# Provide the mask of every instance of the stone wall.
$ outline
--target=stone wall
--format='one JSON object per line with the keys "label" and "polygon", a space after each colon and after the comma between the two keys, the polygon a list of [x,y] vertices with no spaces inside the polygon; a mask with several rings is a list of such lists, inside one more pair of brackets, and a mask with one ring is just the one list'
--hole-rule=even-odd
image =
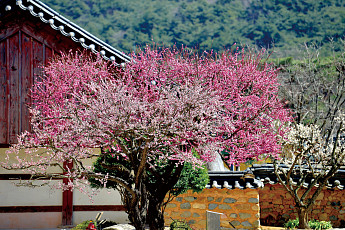
{"label": "stone wall", "polygon": [[[261,225],[272,226],[281,226],[288,220],[297,218],[297,213],[294,207],[295,204],[290,194],[286,191],[282,185],[276,184],[272,185],[267,183],[263,189],[259,190],[261,215],[260,219]],[[331,221],[334,227],[345,227],[345,190],[336,188],[332,189],[324,189],[316,200],[316,202],[311,213],[310,219],[316,219],[320,220]]]}
{"label": "stone wall", "polygon": [[177,197],[167,205],[165,212],[165,222],[168,226],[173,220],[184,220],[195,229],[201,230],[206,229],[206,210],[221,213],[221,227],[226,228],[233,228],[230,223],[237,229],[256,229],[260,226],[259,216],[260,218],[259,203],[259,189],[230,189],[224,188],[222,189],[214,188],[205,189],[200,193],[194,193],[190,191]]}

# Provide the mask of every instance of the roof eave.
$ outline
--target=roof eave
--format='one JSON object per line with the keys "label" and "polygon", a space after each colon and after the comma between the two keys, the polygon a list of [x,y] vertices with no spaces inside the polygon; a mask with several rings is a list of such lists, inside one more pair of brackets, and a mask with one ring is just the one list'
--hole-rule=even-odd
{"label": "roof eave", "polygon": [[[19,8],[23,10],[27,10],[34,16],[40,18],[42,22],[47,23],[55,30],[60,31],[64,36],[69,37],[75,42],[80,44],[82,47],[102,56],[106,60],[115,61],[119,65],[130,61],[132,59],[130,57],[116,49],[111,46],[85,30],[61,15],[40,1],[38,0],[26,0],[28,6],[24,5],[22,0],[16,0],[16,4]],[[34,11],[38,9],[38,14]]]}

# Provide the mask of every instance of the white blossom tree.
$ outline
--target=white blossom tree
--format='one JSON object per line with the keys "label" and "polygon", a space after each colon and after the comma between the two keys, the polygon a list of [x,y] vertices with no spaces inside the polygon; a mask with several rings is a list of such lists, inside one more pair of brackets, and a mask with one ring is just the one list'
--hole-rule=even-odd
{"label": "white blossom tree", "polygon": [[311,211],[316,199],[322,190],[328,184],[328,180],[333,177],[339,168],[344,165],[345,149],[344,105],[345,101],[345,71],[344,54],[340,57],[335,57],[326,63],[322,63],[316,50],[310,47],[306,47],[306,58],[295,65],[284,67],[281,75],[283,82],[281,91],[284,98],[288,103],[294,112],[294,123],[291,124],[290,130],[282,140],[283,148],[283,153],[281,157],[276,159],[274,163],[274,171],[279,181],[291,195],[295,202],[299,219],[299,229],[308,229],[308,215]]}

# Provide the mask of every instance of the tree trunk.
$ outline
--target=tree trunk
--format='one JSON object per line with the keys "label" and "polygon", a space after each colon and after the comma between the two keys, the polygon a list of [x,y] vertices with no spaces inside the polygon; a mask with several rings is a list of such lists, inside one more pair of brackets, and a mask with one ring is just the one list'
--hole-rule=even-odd
{"label": "tree trunk", "polygon": [[137,230],[145,230],[146,215],[140,215],[141,212],[139,208],[138,207],[134,207],[134,209],[128,210],[128,216],[131,223],[135,228]]}
{"label": "tree trunk", "polygon": [[148,199],[147,190],[146,192],[146,187],[143,182],[142,184],[141,182],[139,192],[137,190],[134,197],[127,191],[123,190],[121,196],[122,194],[122,200],[126,209],[127,214],[129,219],[131,223],[135,228],[137,230],[144,230],[145,228],[146,223],[147,219]]}
{"label": "tree trunk", "polygon": [[298,216],[299,220],[299,224],[298,228],[301,229],[310,229],[310,228],[308,224],[308,220],[307,215],[308,213],[305,207],[297,207]]}
{"label": "tree trunk", "polygon": [[[148,197],[149,201],[147,217],[147,222],[150,226],[150,230],[164,230],[164,210],[162,209],[166,195],[174,186],[177,182],[181,174],[182,170],[184,166],[180,164],[180,165],[176,166],[174,161],[171,161],[167,167],[165,172],[161,175],[156,175],[156,183],[151,184],[147,185],[149,193]],[[173,168],[175,170],[173,173]]]}
{"label": "tree trunk", "polygon": [[158,201],[155,199],[153,199],[149,201],[148,212],[147,216],[148,215],[147,219],[150,229],[151,230],[164,230],[164,217],[161,206],[163,202]]}

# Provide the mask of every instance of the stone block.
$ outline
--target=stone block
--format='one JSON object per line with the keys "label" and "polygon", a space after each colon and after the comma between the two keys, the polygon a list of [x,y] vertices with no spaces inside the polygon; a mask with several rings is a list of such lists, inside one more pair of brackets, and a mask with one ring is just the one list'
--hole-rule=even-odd
{"label": "stone block", "polygon": [[319,215],[319,220],[323,221],[327,221],[328,220],[328,216],[327,213],[323,213]]}
{"label": "stone block", "polygon": [[337,202],[333,201],[332,203],[331,201],[331,206],[340,206],[340,201]]}
{"label": "stone block", "polygon": [[232,230],[233,228],[229,228],[232,226],[230,225],[228,220],[224,220],[220,222],[221,226],[221,229],[224,230],[230,230],[231,229]]}
{"label": "stone block", "polygon": [[168,203],[166,206],[166,208],[175,208],[178,206],[176,204],[172,203]]}
{"label": "stone block", "polygon": [[273,209],[271,208],[265,208],[261,209],[261,211],[266,213],[271,212],[272,212]]}
{"label": "stone block", "polygon": [[232,213],[228,216],[231,218],[237,218],[238,215],[236,213]]}
{"label": "stone block", "polygon": [[260,225],[260,220],[255,220],[253,223],[254,228],[255,227],[259,227]]}
{"label": "stone block", "polygon": [[320,210],[318,209],[314,209],[316,210],[312,210],[312,214],[316,214],[320,213]]}
{"label": "stone block", "polygon": [[242,219],[247,219],[251,217],[251,214],[247,213],[239,213],[239,217]]}
{"label": "stone block", "polygon": [[226,203],[233,203],[237,202],[237,200],[232,198],[225,198],[224,201]]}
{"label": "stone block", "polygon": [[269,200],[270,199],[274,199],[276,195],[277,194],[271,193],[269,194],[268,195]]}
{"label": "stone block", "polygon": [[333,215],[328,218],[332,221],[335,221],[339,219],[335,216]]}
{"label": "stone block", "polygon": [[252,227],[252,225],[249,221],[245,221],[241,223],[242,226],[247,227]]}
{"label": "stone block", "polygon": [[198,197],[188,196],[184,198],[186,201],[191,202],[195,201],[197,198]]}
{"label": "stone block", "polygon": [[219,210],[220,209],[228,210],[231,209],[231,206],[227,204],[220,204],[219,206]]}
{"label": "stone block", "polygon": [[283,200],[281,199],[277,199],[275,202],[275,204],[282,205],[283,204]]}
{"label": "stone block", "polygon": [[175,200],[179,202],[182,202],[183,198],[181,197],[176,197],[176,199]]}
{"label": "stone block", "polygon": [[218,205],[219,204],[212,203],[208,205],[208,209],[211,210],[215,209]]}
{"label": "stone block", "polygon": [[251,209],[255,211],[258,211],[260,208],[259,204],[254,204],[256,205],[253,205]]}
{"label": "stone block", "polygon": [[193,203],[195,204],[192,204],[192,207],[196,209],[206,209],[206,204],[197,203]]}
{"label": "stone block", "polygon": [[239,197],[238,199],[237,197],[237,202],[240,203],[247,203],[248,201],[249,200],[245,197]]}
{"label": "stone block", "polygon": [[251,203],[259,203],[259,199],[257,198],[249,198],[248,202]]}
{"label": "stone block", "polygon": [[207,197],[208,202],[209,201],[213,201],[214,199],[214,197]]}
{"label": "stone block", "polygon": [[220,198],[218,198],[214,201],[217,202],[221,202],[222,200],[221,196]]}
{"label": "stone block", "polygon": [[189,203],[182,203],[180,206],[181,209],[190,209],[191,208],[191,204]]}
{"label": "stone block", "polygon": [[230,222],[232,223],[231,224],[234,226],[239,226],[241,223],[239,221],[235,220]]}

